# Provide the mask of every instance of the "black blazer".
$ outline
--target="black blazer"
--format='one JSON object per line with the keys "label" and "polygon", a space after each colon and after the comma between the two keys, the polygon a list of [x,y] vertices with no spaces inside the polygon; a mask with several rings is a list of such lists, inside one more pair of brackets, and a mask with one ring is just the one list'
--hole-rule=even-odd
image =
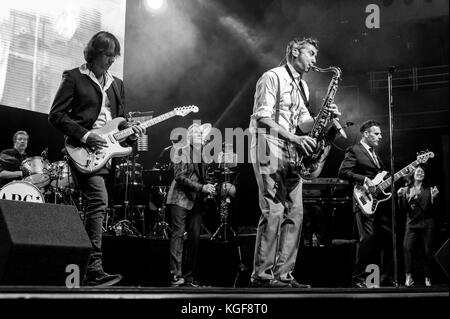
{"label": "black blazer", "polygon": [[[178,162],[174,164],[174,179],[171,184],[167,197],[166,203],[169,204],[177,205],[186,209],[191,210],[193,207],[196,199],[201,192],[205,180],[207,169],[207,165],[204,163],[192,163],[192,154],[193,150],[191,146],[181,148],[181,156]],[[190,155],[191,160],[189,160],[183,155]]]}
{"label": "black blazer", "polygon": [[338,173],[339,178],[346,180],[353,183],[363,184],[365,177],[372,179],[380,172],[384,170],[384,166],[379,156],[377,156],[379,163],[381,167],[379,169],[375,163],[371,156],[364,146],[360,143],[354,145],[347,148],[344,159],[341,164]]}
{"label": "black blazer", "polygon": [[[100,88],[86,75],[81,73],[78,67],[75,69],[64,71],[61,83],[58,89],[49,113],[48,122],[66,135],[75,139],[78,141],[90,130],[97,119],[100,112],[102,100],[102,94]],[[114,83],[107,89],[107,95],[110,101],[112,118],[119,117],[123,117],[125,113],[123,102],[125,98],[123,82],[114,76],[115,83],[117,84],[117,91],[114,87]]]}

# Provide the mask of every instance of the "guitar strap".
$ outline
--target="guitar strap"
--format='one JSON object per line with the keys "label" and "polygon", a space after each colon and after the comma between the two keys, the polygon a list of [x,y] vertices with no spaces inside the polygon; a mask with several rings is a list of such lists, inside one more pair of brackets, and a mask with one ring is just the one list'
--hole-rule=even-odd
{"label": "guitar strap", "polygon": [[[123,110],[124,109],[124,105],[116,82],[115,79],[114,79],[112,83],[113,90],[115,94],[118,101],[118,111],[120,108],[121,105]],[[117,113],[116,115],[118,115]]]}

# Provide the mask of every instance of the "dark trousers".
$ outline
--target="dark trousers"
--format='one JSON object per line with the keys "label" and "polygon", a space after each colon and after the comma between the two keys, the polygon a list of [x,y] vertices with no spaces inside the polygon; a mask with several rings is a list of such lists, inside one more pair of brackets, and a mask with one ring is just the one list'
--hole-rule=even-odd
{"label": "dark trousers", "polygon": [[85,206],[85,228],[92,245],[92,248],[86,274],[91,274],[99,272],[103,272],[102,259],[102,226],[106,208],[108,203],[108,195],[105,183],[107,174],[91,175],[82,174],[73,170],[76,178],[76,182],[81,191],[82,192]]}
{"label": "dark trousers", "polygon": [[378,211],[373,216],[368,216],[357,210],[355,217],[359,236],[359,240],[357,245],[356,256],[353,274],[353,281],[364,281],[367,275],[366,270],[367,265],[372,264],[376,264],[380,269],[380,283],[383,283],[387,279],[392,276],[393,257],[391,228],[387,219],[381,218],[382,212]]}
{"label": "dark trousers", "polygon": [[420,242],[423,244],[424,258],[424,267],[425,277],[431,278],[431,264],[433,259],[432,250],[432,244],[433,238],[434,228],[429,227],[425,228],[414,228],[406,227],[403,246],[404,260],[405,273],[412,273],[412,261],[413,255],[416,250],[418,242]]}
{"label": "dark trousers", "polygon": [[[202,219],[200,205],[197,199],[191,211],[176,205],[168,205],[170,213],[171,226],[170,247],[170,253],[169,266],[171,275],[175,275],[184,278],[186,282],[192,282],[198,275],[198,261],[200,238]],[[187,241],[184,248],[184,234],[187,227]]]}

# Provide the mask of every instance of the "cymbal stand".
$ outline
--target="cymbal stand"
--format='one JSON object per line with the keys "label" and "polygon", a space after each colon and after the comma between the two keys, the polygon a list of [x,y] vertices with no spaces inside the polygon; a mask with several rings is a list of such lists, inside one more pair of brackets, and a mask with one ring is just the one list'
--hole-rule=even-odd
{"label": "cymbal stand", "polygon": [[[229,194],[230,189],[225,189],[225,196],[221,197],[220,207],[220,211],[221,223],[218,228],[215,232],[210,238],[212,241],[216,240],[220,240],[226,242],[232,238],[236,236],[236,234],[234,230],[228,222],[228,217],[229,205],[231,202],[231,198]],[[224,171],[224,182],[228,182],[229,170],[225,166]],[[222,188],[219,193],[219,196],[222,196]],[[230,187],[233,185],[230,183],[228,183]],[[226,185],[225,183],[222,185]]]}
{"label": "cymbal stand", "polygon": [[[117,236],[123,234],[141,237],[142,235],[136,228],[128,218],[129,206],[129,185],[130,181],[129,174],[130,162],[127,158],[126,160],[125,183],[124,198],[123,207],[124,211],[124,215],[123,219],[119,221],[112,227]],[[133,178],[132,179],[134,183],[135,165],[135,156],[131,155],[132,160],[131,163],[132,174]]]}
{"label": "cymbal stand", "polygon": [[226,196],[225,198],[221,200],[220,207],[220,211],[221,223],[219,227],[211,237],[210,239],[213,241],[216,240],[227,242],[232,238],[236,236],[236,234],[234,230],[228,222],[227,223],[228,217],[228,207],[231,201],[229,196]]}
{"label": "cymbal stand", "polygon": [[169,239],[169,234],[171,231],[171,229],[169,225],[166,221],[165,215],[166,211],[166,207],[164,203],[165,203],[167,196],[167,187],[165,186],[160,186],[160,190],[163,195],[164,200],[162,205],[163,206],[158,208],[158,210],[155,224],[151,230],[149,237],[163,239]]}
{"label": "cymbal stand", "polygon": [[238,256],[239,260],[238,271],[235,278],[233,285],[233,288],[235,288],[238,280],[239,279],[239,275],[248,269],[244,264],[242,258],[241,248],[240,245],[238,236],[236,236],[237,244]]}

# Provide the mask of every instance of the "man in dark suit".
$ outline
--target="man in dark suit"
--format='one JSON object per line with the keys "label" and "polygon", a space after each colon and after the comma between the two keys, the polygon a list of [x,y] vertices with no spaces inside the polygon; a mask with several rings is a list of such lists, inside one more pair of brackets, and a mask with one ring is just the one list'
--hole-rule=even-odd
{"label": "man in dark suit", "polygon": [[[187,129],[187,138],[185,139],[188,143],[179,147],[175,145],[173,150],[175,151],[172,161],[174,162],[174,179],[171,184],[167,197],[167,202],[170,215],[171,226],[170,245],[170,255],[169,264],[172,287],[182,286],[197,287],[201,285],[195,280],[198,273],[198,256],[202,219],[202,202],[203,198],[202,194],[211,195],[215,194],[215,185],[206,182],[206,165],[203,160],[202,147],[211,128],[210,124],[199,125],[198,123],[194,123]],[[183,254],[184,235],[187,227],[187,241],[186,250]]]}
{"label": "man in dark suit", "polygon": [[[49,115],[49,122],[68,137],[75,141],[83,143],[92,149],[97,150],[107,146],[106,140],[101,136],[89,130],[102,128],[107,122],[116,117],[123,117],[125,113],[124,108],[124,86],[121,80],[113,76],[108,70],[120,54],[120,43],[114,35],[108,32],[102,31],[96,34],[90,39],[84,51],[85,64],[72,70],[64,71],[61,83],[54,99]],[[79,171],[72,165],[75,179],[83,194],[86,206],[85,217],[85,227],[92,244],[91,254],[83,284],[89,286],[105,286],[112,285],[121,280],[121,275],[111,275],[104,272],[102,262],[102,224],[108,201],[108,195],[105,182],[111,163],[109,163],[94,174],[86,174]],[[137,135],[145,132],[140,126],[132,125],[133,130]],[[129,126],[125,122],[123,126]]]}
{"label": "man in dark suit", "polygon": [[[365,287],[365,280],[367,275],[366,270],[367,265],[372,264],[377,264],[380,268],[380,280],[381,284],[388,284],[392,262],[392,250],[389,212],[384,209],[382,203],[374,215],[369,216],[363,213],[354,200],[353,210],[355,214],[356,223],[359,237],[353,274],[353,285],[357,287]],[[360,129],[362,136],[360,142],[348,148],[339,169],[338,176],[343,179],[355,184],[364,185],[371,192],[375,191],[375,185],[372,181],[377,174],[383,171],[384,167],[383,163],[377,155],[375,149],[379,146],[382,136],[380,125],[377,121],[370,120],[363,123]]]}

